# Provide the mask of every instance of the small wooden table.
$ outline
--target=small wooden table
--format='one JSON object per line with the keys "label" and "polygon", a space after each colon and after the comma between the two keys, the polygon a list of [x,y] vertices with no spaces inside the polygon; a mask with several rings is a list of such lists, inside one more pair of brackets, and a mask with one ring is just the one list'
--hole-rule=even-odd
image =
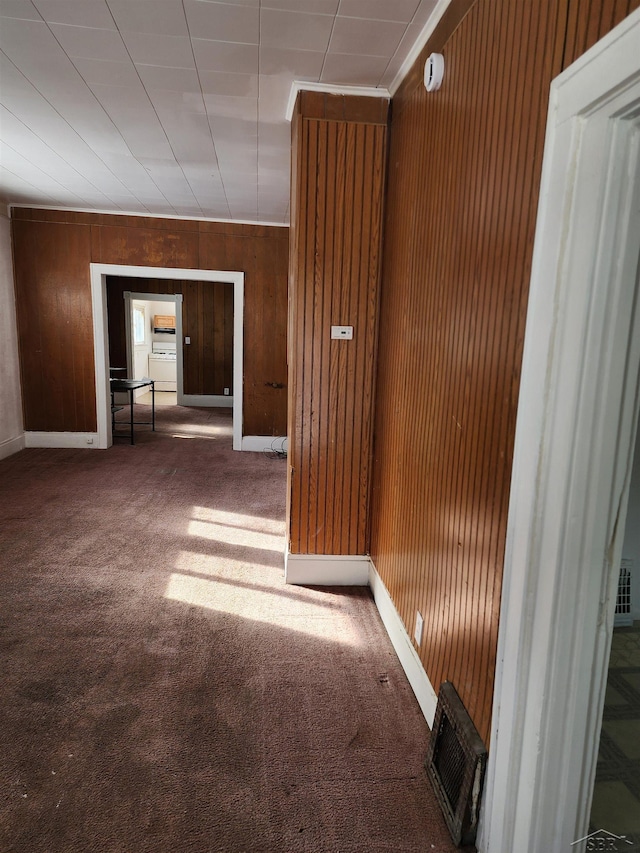
{"label": "small wooden table", "polygon": [[[122,437],[124,433],[116,433],[115,428],[115,414],[121,407],[116,406],[114,400],[114,394],[119,391],[128,392],[129,396],[130,417],[128,422],[129,426],[130,443],[134,445],[134,425],[149,424],[152,426],[152,431],[155,431],[155,393],[154,380],[145,377],[137,380],[110,378],[112,422],[112,433],[113,437]],[[148,422],[134,421],[134,393],[136,389],[151,386],[152,400],[152,420]]]}

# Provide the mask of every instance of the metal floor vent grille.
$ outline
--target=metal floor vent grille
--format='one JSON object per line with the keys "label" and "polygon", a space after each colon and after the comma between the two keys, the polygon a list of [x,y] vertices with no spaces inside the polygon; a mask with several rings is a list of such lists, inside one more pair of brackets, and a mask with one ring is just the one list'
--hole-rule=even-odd
{"label": "metal floor vent grille", "polygon": [[472,844],[475,840],[487,754],[483,743],[451,682],[444,682],[440,688],[437,707],[425,766],[442,809],[453,840],[457,844]]}
{"label": "metal floor vent grille", "polygon": [[614,626],[629,626],[633,624],[632,610],[632,571],[633,561],[626,559],[622,559],[621,564],[616,601],[614,620]]}

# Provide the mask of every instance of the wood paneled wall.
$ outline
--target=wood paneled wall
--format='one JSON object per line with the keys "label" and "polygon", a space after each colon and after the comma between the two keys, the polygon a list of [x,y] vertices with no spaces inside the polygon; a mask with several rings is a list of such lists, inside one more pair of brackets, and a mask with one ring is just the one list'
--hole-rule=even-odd
{"label": "wood paneled wall", "polygon": [[[366,554],[370,479],[374,370],[388,102],[380,99],[356,98],[305,92],[299,96],[294,123],[294,196],[292,200],[294,231],[290,278],[290,407],[292,428],[289,437],[290,483],[290,551],[296,554]],[[331,325],[351,325],[354,329],[354,340],[331,340]]]}
{"label": "wood paneled wall", "polygon": [[89,266],[90,262],[199,269],[241,270],[245,272],[244,434],[283,435],[286,429],[286,353],[288,229],[284,228],[17,208],[13,210],[12,227],[25,429],[39,431],[94,431],[96,427],[95,386]]}
{"label": "wood paneled wall", "polygon": [[131,278],[115,276],[107,276],[107,309],[108,313],[110,366],[126,366],[126,337],[124,302],[123,296],[126,291],[165,294],[183,294],[182,310],[183,336],[190,336],[190,345],[183,345],[183,361],[184,393],[196,395],[223,395],[225,387],[233,390],[233,285],[218,282]]}
{"label": "wood paneled wall", "polygon": [[[409,633],[413,637],[417,610],[424,616],[423,643],[417,651],[436,690],[445,678],[453,682],[485,741],[489,736],[507,514],[524,329],[550,82],[552,78],[638,3],[610,0],[455,0],[443,28],[436,32],[393,98],[380,317],[371,529],[371,555]],[[445,77],[440,91],[427,94],[422,83],[424,60],[433,49],[445,55]]]}

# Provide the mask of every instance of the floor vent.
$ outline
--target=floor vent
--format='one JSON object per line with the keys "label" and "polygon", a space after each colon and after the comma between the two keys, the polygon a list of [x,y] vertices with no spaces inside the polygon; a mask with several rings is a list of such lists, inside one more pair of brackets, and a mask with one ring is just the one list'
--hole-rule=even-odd
{"label": "floor vent", "polygon": [[432,783],[453,840],[457,845],[474,843],[477,829],[487,751],[473,723],[453,686],[449,681],[441,684],[425,767]]}
{"label": "floor vent", "polygon": [[631,587],[632,581],[632,560],[624,559],[621,562],[621,568],[619,578],[615,612],[614,617],[614,627],[629,626],[633,624],[632,611],[632,591]]}

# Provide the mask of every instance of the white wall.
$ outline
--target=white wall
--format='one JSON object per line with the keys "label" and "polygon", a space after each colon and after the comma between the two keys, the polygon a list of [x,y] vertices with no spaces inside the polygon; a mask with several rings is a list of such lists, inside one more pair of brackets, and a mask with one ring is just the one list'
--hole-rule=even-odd
{"label": "white wall", "polygon": [[23,448],[24,444],[21,393],[19,373],[18,350],[13,272],[10,230],[10,222],[7,216],[0,212],[0,458],[3,458]]}
{"label": "white wall", "polygon": [[623,559],[633,560],[632,574],[632,615],[634,620],[640,620],[640,430],[637,437],[632,475],[623,549]]}

